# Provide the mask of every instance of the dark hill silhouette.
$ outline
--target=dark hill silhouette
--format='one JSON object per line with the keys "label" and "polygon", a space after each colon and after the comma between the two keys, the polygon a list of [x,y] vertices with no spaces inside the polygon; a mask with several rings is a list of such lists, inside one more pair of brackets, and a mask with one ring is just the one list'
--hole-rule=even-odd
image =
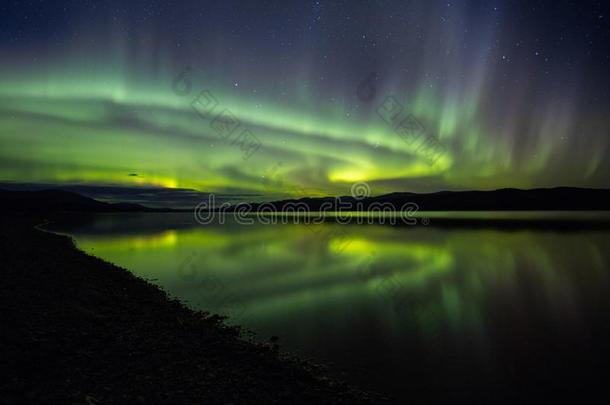
{"label": "dark hill silhouette", "polygon": [[[291,199],[266,203],[267,206],[271,205],[279,211],[288,204],[301,203],[306,205],[310,211],[319,211],[326,204],[333,204],[334,210],[361,210],[365,211],[372,208],[373,204],[385,204],[398,210],[406,204],[411,203],[417,204],[419,211],[501,211],[538,210],[542,211],[573,210],[610,210],[610,189],[594,189],[563,187],[557,188],[523,190],[506,188],[490,191],[444,191],[426,194],[403,192],[397,192],[358,200],[351,196]],[[252,204],[253,210],[258,209],[262,204]]]}
{"label": "dark hill silhouette", "polygon": [[4,211],[31,212],[58,212],[62,211],[81,212],[151,212],[158,211],[141,205],[128,203],[107,203],[99,201],[74,193],[66,191],[58,190],[24,191],[12,191],[0,190],[0,208]]}
{"label": "dark hill silhouette", "polygon": [[[563,187],[556,188],[523,190],[517,189],[502,189],[491,191],[444,191],[426,194],[398,192],[358,200],[351,196],[290,199],[263,203],[279,211],[287,205],[297,203],[303,204],[311,211],[319,211],[330,204],[333,208],[325,211],[337,210],[369,210],[376,204],[381,204],[399,211],[406,204],[417,204],[419,211],[503,211],[538,210],[543,211],[572,210],[594,211],[610,209],[610,190]],[[192,210],[157,209],[130,203],[106,203],[71,192],[59,190],[25,191],[12,191],[0,190],[0,209],[6,211],[29,212],[57,212],[61,211],[84,212],[189,212]],[[249,204],[254,212],[261,207],[262,203]],[[228,210],[234,210],[235,206]]]}

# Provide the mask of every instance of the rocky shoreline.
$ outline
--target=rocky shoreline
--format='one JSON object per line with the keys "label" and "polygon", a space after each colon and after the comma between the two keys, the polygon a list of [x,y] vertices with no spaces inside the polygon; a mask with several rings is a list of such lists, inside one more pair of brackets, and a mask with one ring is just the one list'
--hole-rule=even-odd
{"label": "rocky shoreline", "polygon": [[276,346],[256,344],[245,339],[238,328],[226,326],[220,317],[192,310],[157,287],[121,268],[79,251],[70,238],[46,233],[33,228],[40,219],[28,218],[11,219],[4,217],[0,229],[0,266],[3,276],[1,300],[3,311],[1,347],[3,368],[9,372],[0,384],[2,402],[107,404],[112,403],[299,404],[335,404],[384,403],[382,396],[358,390],[326,376],[319,366],[279,354]]}

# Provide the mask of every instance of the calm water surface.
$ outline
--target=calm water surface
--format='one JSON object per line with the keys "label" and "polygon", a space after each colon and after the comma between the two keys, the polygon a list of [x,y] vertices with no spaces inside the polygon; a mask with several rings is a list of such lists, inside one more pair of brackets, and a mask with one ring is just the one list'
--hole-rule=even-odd
{"label": "calm water surface", "polygon": [[401,403],[416,398],[418,403],[457,398],[496,400],[561,390],[569,388],[581,390],[602,382],[596,370],[609,366],[605,345],[610,335],[610,232],[602,230],[572,231],[520,229],[514,230],[423,226],[343,225],[330,223],[319,225],[239,225],[229,219],[223,224],[198,225],[191,214],[105,214],[72,221],[58,221],[50,229],[72,235],[80,249],[121,266],[154,282],[195,308],[230,316],[229,322],[246,326],[262,341],[278,335],[281,348],[331,364],[334,372],[352,382],[394,395]]}

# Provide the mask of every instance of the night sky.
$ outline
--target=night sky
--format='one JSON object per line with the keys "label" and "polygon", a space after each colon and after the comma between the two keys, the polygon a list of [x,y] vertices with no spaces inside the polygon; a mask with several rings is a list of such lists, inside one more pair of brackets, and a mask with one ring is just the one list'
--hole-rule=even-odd
{"label": "night sky", "polygon": [[297,189],[308,195],[348,195],[354,182],[366,182],[374,195],[390,192],[565,186],[610,187],[610,5],[601,1],[217,1],[3,1],[0,10],[0,181],[4,184],[76,185],[96,188],[124,186],[136,191],[169,188],[272,198]]}

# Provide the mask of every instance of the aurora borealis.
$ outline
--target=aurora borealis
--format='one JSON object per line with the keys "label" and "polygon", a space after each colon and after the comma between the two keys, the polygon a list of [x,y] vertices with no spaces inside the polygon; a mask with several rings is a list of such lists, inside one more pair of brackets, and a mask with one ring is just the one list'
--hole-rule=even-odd
{"label": "aurora borealis", "polygon": [[[191,189],[202,192],[275,196],[295,186],[313,195],[347,194],[353,182],[367,182],[374,194],[402,191],[551,187],[556,186],[610,187],[609,131],[610,14],[604,2],[571,2],[445,1],[400,2],[396,1],[266,1],[180,2],[171,5],[161,1],[108,2],[82,1],[25,2],[11,1],[0,6],[0,182]],[[394,97],[444,146],[446,153],[432,165],[380,118],[376,111],[388,95]],[[262,144],[247,160],[238,146],[219,136],[210,125],[215,116],[195,113],[190,102],[205,89],[218,101],[217,111],[229,110]],[[359,94],[357,87],[369,76],[374,90],[368,98]],[[175,79],[186,70],[190,87],[175,92]]]}

